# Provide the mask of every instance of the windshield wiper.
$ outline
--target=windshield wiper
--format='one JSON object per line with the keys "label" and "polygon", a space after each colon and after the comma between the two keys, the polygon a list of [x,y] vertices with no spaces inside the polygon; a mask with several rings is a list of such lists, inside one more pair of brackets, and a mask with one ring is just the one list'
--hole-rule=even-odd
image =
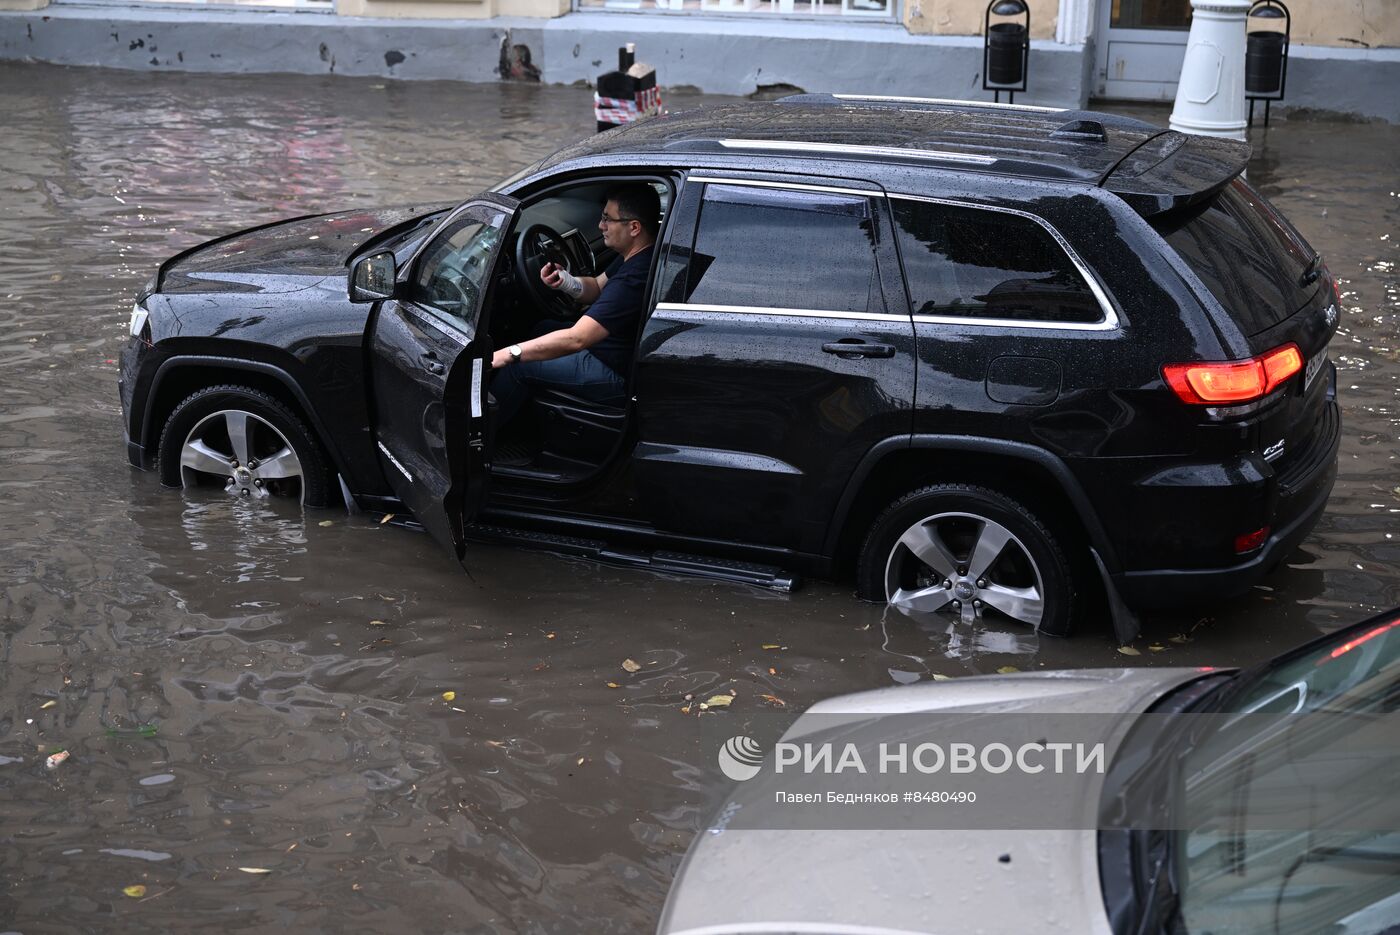
{"label": "windshield wiper", "polygon": [[1320,253],[1315,253],[1307,266],[1302,273],[1299,280],[1299,285],[1304,287],[1309,285],[1316,281],[1320,276],[1320,270],[1322,258]]}

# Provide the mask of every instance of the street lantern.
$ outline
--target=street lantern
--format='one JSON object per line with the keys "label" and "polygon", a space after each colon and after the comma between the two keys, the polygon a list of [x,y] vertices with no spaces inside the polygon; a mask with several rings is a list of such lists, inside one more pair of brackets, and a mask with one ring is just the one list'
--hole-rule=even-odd
{"label": "street lantern", "polygon": [[[1000,103],[1000,91],[1008,91],[1010,103],[1014,103],[1014,94],[1018,91],[1025,92],[1028,68],[1030,10],[1024,0],[992,0],[987,7],[984,24],[984,49],[983,90],[994,90],[996,102]],[[994,15],[1000,19],[993,23]]]}
{"label": "street lantern", "polygon": [[1285,93],[1287,62],[1291,30],[1291,16],[1286,6],[1279,0],[1256,0],[1247,17],[1251,27],[1247,34],[1246,69],[1246,97],[1249,103],[1249,122],[1252,126],[1255,100],[1265,101],[1264,125],[1268,127],[1271,101],[1283,99]]}

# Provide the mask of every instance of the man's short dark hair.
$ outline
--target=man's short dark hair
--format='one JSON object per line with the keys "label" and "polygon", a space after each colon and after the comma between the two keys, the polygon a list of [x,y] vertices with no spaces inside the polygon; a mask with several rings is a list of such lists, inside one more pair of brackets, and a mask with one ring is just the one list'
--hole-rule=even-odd
{"label": "man's short dark hair", "polygon": [[656,238],[659,228],[660,202],[657,191],[651,185],[639,182],[616,185],[606,191],[605,202],[613,202],[617,204],[620,218],[636,218],[652,238]]}

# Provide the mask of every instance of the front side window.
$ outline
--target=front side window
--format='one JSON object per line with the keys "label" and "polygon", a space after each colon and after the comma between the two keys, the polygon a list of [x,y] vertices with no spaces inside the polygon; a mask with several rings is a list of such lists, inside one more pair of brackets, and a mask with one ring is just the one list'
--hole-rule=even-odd
{"label": "front side window", "polygon": [[475,206],[451,221],[437,234],[414,274],[412,300],[464,323],[472,324],[489,279],[492,264],[507,221],[506,215],[496,209]]}
{"label": "front side window", "polygon": [[1043,322],[1096,323],[1104,319],[1104,312],[1092,290],[1056,239],[1041,224],[1020,214],[897,198],[892,202],[899,245],[914,315]]}
{"label": "front side window", "polygon": [[690,304],[859,312],[881,305],[875,257],[874,223],[868,199],[863,196],[800,190],[708,184],[701,207],[694,249],[688,261],[686,299]]}

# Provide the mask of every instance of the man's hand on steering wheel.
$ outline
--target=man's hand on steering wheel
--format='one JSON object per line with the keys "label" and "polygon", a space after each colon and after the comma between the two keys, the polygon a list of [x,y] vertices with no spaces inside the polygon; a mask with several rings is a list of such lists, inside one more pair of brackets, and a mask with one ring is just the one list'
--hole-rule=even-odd
{"label": "man's hand on steering wheel", "polygon": [[574,276],[566,269],[552,262],[548,262],[540,270],[541,281],[550,288],[564,293],[576,301],[581,297],[584,291],[584,286],[581,280]]}

